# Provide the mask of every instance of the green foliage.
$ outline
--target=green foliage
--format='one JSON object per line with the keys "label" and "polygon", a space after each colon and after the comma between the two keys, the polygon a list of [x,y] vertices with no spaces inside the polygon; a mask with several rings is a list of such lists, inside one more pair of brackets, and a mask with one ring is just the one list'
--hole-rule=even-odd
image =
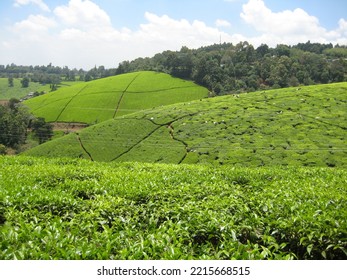
{"label": "green foliage", "polygon": [[347,81],[347,63],[345,59],[347,51],[346,46],[333,46],[329,44],[312,43],[308,41],[294,46],[279,44],[274,49],[264,44],[255,49],[249,42],[241,42],[235,45],[231,43],[217,44],[193,50],[184,47],[179,51],[165,51],[150,58],[143,59],[139,58],[130,62],[126,61],[120,64],[115,72],[124,73],[143,70],[154,70],[169,73],[174,76],[191,80],[206,87],[216,95],[221,95],[229,93],[250,92],[261,89],[269,89],[284,88],[289,86],[306,85]]}
{"label": "green foliage", "polygon": [[29,87],[29,81],[30,81],[28,77],[24,77],[23,79],[22,77],[21,84],[23,88],[25,88]]}
{"label": "green foliage", "polygon": [[0,144],[0,155],[5,155],[6,153],[6,146],[2,144]]}
{"label": "green foliage", "polygon": [[283,89],[219,97],[170,105],[116,118],[81,131],[77,134],[48,143],[28,151],[26,155],[77,157],[89,152],[88,158],[98,161],[131,161],[177,163],[207,163],[215,165],[230,164],[236,166],[272,166],[281,165],[347,167],[346,132],[347,115],[346,104],[347,83]]}
{"label": "green foliage", "polygon": [[46,123],[44,118],[37,118],[31,122],[31,128],[36,138],[37,137],[39,141],[39,144],[41,144],[51,139],[53,135],[53,128],[51,124],[47,123]]}
{"label": "green foliage", "polygon": [[156,165],[135,163],[107,164],[74,159],[40,159],[20,157],[0,157],[0,259],[203,259],[346,259],[347,233],[346,186],[347,170],[335,168],[263,168],[211,167],[199,165]]}
{"label": "green foliage", "polygon": [[21,106],[15,99],[11,99],[7,106],[0,105],[0,143],[8,147],[14,148],[19,145],[24,143],[26,139],[28,123],[29,123],[31,115],[28,112],[25,107]]}
{"label": "green foliage", "polygon": [[61,89],[27,101],[25,103],[36,116],[44,117],[47,121],[52,122],[56,121],[63,122],[79,122],[91,124],[99,123],[117,116],[125,115],[131,113],[141,110],[174,103],[194,100],[207,97],[208,93],[207,89],[196,85],[192,82],[181,80],[162,73],[148,72],[136,72],[97,80]]}
{"label": "green foliage", "polygon": [[8,86],[10,87],[14,87],[13,77],[9,77],[8,80]]}

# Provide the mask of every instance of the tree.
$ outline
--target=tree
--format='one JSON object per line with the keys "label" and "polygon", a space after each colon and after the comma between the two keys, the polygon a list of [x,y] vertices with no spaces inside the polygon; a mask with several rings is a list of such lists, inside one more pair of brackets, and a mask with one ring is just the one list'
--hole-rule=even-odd
{"label": "tree", "polygon": [[13,87],[14,85],[13,77],[9,77],[8,80],[8,85],[9,87]]}
{"label": "tree", "polygon": [[29,78],[28,77],[24,77],[21,81],[21,83],[23,88],[27,88],[29,85]]}
{"label": "tree", "polygon": [[268,45],[264,44],[260,45],[256,50],[257,56],[260,58],[264,57],[268,52],[269,54],[269,49]]}
{"label": "tree", "polygon": [[280,56],[285,56],[289,57],[290,55],[290,47],[287,47],[289,46],[283,44],[279,44],[275,49],[275,54],[276,52],[277,56],[282,57]]}
{"label": "tree", "polygon": [[0,144],[0,155],[5,155],[6,153],[6,147],[2,144]]}
{"label": "tree", "polygon": [[347,63],[341,59],[335,61],[331,64],[330,71],[331,80],[334,82],[340,82],[344,81],[344,76],[346,72],[345,70],[346,70]]}
{"label": "tree", "polygon": [[11,98],[8,103],[8,106],[12,112],[17,112],[20,105],[20,101],[16,98]]}
{"label": "tree", "polygon": [[24,143],[26,139],[27,133],[27,129],[31,116],[25,108],[20,106],[14,106],[12,110],[9,106],[0,106],[0,143],[8,147],[16,148],[16,146]]}
{"label": "tree", "polygon": [[92,80],[92,76],[88,73],[87,73],[84,78],[84,81],[87,82]]}
{"label": "tree", "polygon": [[50,124],[45,122],[45,119],[40,117],[32,121],[31,125],[32,131],[37,139],[38,139],[40,144],[41,144],[51,139],[53,135],[53,126]]}

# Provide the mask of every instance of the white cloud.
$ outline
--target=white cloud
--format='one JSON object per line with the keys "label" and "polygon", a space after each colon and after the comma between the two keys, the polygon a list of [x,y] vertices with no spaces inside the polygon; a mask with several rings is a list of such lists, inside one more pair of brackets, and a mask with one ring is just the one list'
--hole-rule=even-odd
{"label": "white cloud", "polygon": [[[347,20],[340,19],[337,28],[329,31],[321,26],[318,19],[310,15],[301,9],[283,11],[276,13],[270,10],[262,0],[250,0],[244,5],[240,16],[248,25],[260,34],[252,37],[242,34],[232,34],[222,31],[221,27],[227,27],[232,24],[224,19],[219,19],[215,22],[215,26],[210,26],[199,20],[176,19],[166,15],[158,15],[147,11],[144,15],[144,22],[137,27],[131,30],[127,28],[120,29],[113,27],[109,15],[97,5],[89,0],[70,0],[67,4],[56,7],[49,17],[41,15],[31,15],[26,19],[18,22],[12,26],[10,35],[0,41],[0,60],[4,63],[31,64],[45,64],[51,62],[56,65],[89,69],[95,65],[104,65],[108,67],[116,67],[118,63],[124,60],[131,60],[139,57],[152,56],[156,53],[166,50],[178,50],[183,46],[195,48],[220,42],[220,36],[223,42],[231,42],[235,44],[241,41],[248,41],[255,46],[265,43],[271,46],[282,43],[293,44],[300,42],[314,41],[347,44]],[[17,0],[16,3],[33,3],[28,0]]]}
{"label": "white cloud", "polygon": [[91,1],[87,0],[70,0],[67,6],[59,6],[54,9],[54,14],[65,24],[70,27],[74,27],[79,28],[86,29],[98,27],[104,27],[111,26],[111,22],[110,18],[107,13],[103,10],[97,5]]}
{"label": "white cloud", "polygon": [[343,19],[340,19],[339,22],[339,26],[338,30],[337,30],[339,34],[342,34],[340,35],[347,38],[347,20]]}
{"label": "white cloud", "polygon": [[222,33],[224,37],[231,39],[229,35],[221,31],[217,28],[207,26],[204,22],[196,20],[190,22],[184,19],[177,20],[173,19],[166,15],[160,16],[152,13],[146,12],[145,16],[147,23],[140,25],[140,29],[132,34],[136,37],[145,40],[149,40],[170,48],[176,49],[184,45],[191,47],[200,47],[201,45],[212,44],[218,42],[221,34]]}
{"label": "white cloud", "polygon": [[276,13],[270,10],[265,4],[263,0],[249,0],[248,3],[243,5],[243,10],[240,16],[246,23],[250,25],[256,30],[262,34],[257,37],[250,38],[251,43],[258,42],[263,39],[262,43],[267,43],[271,45],[275,45],[279,43],[294,44],[301,42],[305,42],[309,40],[324,43],[332,41],[343,41],[347,42],[347,39],[343,39],[343,29],[344,31],[346,21],[340,19],[339,29],[335,31],[331,32],[328,31],[320,25],[318,18],[310,15],[305,11],[299,8],[292,11],[290,10],[286,10]]}
{"label": "white cloud", "polygon": [[19,22],[15,23],[14,28],[15,31],[24,32],[34,32],[47,31],[51,28],[56,26],[57,24],[53,19],[40,15],[30,15],[27,19]]}
{"label": "white cloud", "polygon": [[47,4],[45,4],[43,0],[15,0],[14,6],[17,7],[23,6],[25,5],[32,4],[36,5],[41,9],[44,11],[49,12],[50,10],[50,9]]}
{"label": "white cloud", "polygon": [[292,35],[305,33],[310,35],[318,33],[324,30],[323,28],[319,26],[319,20],[315,17],[311,16],[301,9],[295,9],[294,11],[286,10],[282,12],[275,13],[265,6],[264,0],[250,0],[247,4],[243,5],[243,11],[240,16],[247,23],[252,25],[258,31],[271,33],[277,35]]}
{"label": "white cloud", "polygon": [[221,19],[217,19],[215,23],[216,26],[219,27],[230,27],[231,25],[231,23],[229,21]]}

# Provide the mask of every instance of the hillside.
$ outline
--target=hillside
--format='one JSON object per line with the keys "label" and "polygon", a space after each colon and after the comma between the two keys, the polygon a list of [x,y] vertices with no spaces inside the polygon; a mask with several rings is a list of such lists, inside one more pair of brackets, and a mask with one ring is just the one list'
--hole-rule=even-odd
{"label": "hillside", "polygon": [[[27,88],[23,88],[21,84],[21,79],[13,79],[13,87],[9,87],[7,78],[0,78],[0,101],[3,100],[8,100],[12,98],[22,99],[23,98],[27,97],[29,93],[34,93],[36,92],[40,94],[43,92],[47,92],[51,91],[50,84],[45,84],[45,85],[38,82],[30,82],[28,87]],[[64,81],[58,85],[56,85],[58,88],[62,88],[69,87],[76,84],[81,83],[80,81]]]}
{"label": "hillside", "polygon": [[96,161],[115,161],[119,162],[130,161],[172,163],[211,163],[216,165],[231,164],[235,166],[258,166],[289,165],[312,166],[347,166],[347,151],[346,147],[347,131],[347,82],[327,85],[310,86],[299,88],[291,88],[212,98],[172,105],[115,118],[37,147],[24,153],[32,156],[86,158]]}
{"label": "hillside", "polygon": [[25,88],[21,87],[20,79],[13,79],[13,87],[9,87],[7,78],[0,78],[0,100],[10,100],[8,99],[15,98],[20,99],[26,96],[31,92],[35,92],[35,91],[39,92],[44,91],[49,91],[49,85],[45,86],[42,85],[38,83],[34,83],[30,82],[29,87]]}
{"label": "hillside", "polygon": [[132,163],[106,164],[73,159],[52,159],[0,156],[0,259],[126,259],[130,260],[155,259],[299,259],[346,259],[347,231],[346,186],[347,170],[338,168],[238,168],[233,166],[212,168],[202,165],[176,165]]}
{"label": "hillside", "polygon": [[49,122],[77,122],[91,124],[99,123],[103,121],[142,110],[164,105],[204,98],[208,96],[208,90],[202,87],[198,86],[192,82],[172,77],[168,74],[142,71],[138,72],[115,76],[79,84],[67,88],[63,88],[53,92],[28,100],[24,104],[28,106],[33,114],[39,117],[43,117]]}

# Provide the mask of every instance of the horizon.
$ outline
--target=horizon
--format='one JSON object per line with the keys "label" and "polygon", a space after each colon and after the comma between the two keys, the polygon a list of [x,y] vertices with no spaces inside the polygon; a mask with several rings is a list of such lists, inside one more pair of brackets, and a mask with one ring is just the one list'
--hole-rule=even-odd
{"label": "horizon", "polygon": [[[75,70],[79,71],[81,70],[87,72],[95,68],[101,67],[105,67],[105,69],[108,70],[113,69],[117,69],[121,63],[126,61],[129,62],[135,61],[137,59],[141,59],[146,58],[148,57],[136,57],[132,59],[120,61],[120,64],[110,67],[106,67],[104,65],[98,64],[95,65],[90,68],[87,69],[74,67],[75,66],[60,65],[56,65],[51,62],[50,62],[46,64],[18,64],[11,62],[12,63],[1,64],[0,62],[0,66],[4,66],[5,67],[15,65],[13,66],[24,67],[46,67],[50,65],[53,67],[59,67],[61,68],[68,67],[69,70]],[[230,43],[224,42],[220,43],[216,43],[212,45],[201,46],[197,48],[191,48],[189,49],[194,51],[197,50],[201,48],[208,47],[216,45],[233,44],[233,46],[237,45],[238,43],[242,43],[242,41],[241,41],[237,43]],[[308,41],[306,42],[300,42],[297,44],[293,45],[285,45],[290,48],[294,48],[295,47],[299,44],[311,43],[314,44],[312,42]],[[166,51],[173,51],[171,50],[164,50],[163,52],[154,54],[150,57],[149,58],[153,58],[156,54],[160,54]],[[347,45],[339,45],[339,47],[347,48]],[[333,46],[334,49],[337,45]],[[174,50],[177,51],[181,51],[179,50]],[[152,70],[147,70],[150,71],[154,71]],[[328,43],[326,44],[330,44],[332,43]],[[275,49],[276,47],[272,48]],[[186,46],[181,46],[184,47]]]}
{"label": "horizon", "polygon": [[12,63],[18,65],[52,65],[86,70],[102,65],[108,68],[116,68],[121,61],[133,60],[140,57],[151,57],[166,50],[177,51],[184,46],[194,49],[222,42],[236,44],[242,41],[247,41],[255,47],[265,43],[272,48],[279,44],[294,45],[307,42],[316,43],[347,45],[347,3],[342,0],[322,1],[318,5],[312,0],[277,1],[273,0],[219,0],[189,1],[149,0],[145,2],[136,0],[6,0],[0,3],[0,38],[0,65],[7,65]]}

